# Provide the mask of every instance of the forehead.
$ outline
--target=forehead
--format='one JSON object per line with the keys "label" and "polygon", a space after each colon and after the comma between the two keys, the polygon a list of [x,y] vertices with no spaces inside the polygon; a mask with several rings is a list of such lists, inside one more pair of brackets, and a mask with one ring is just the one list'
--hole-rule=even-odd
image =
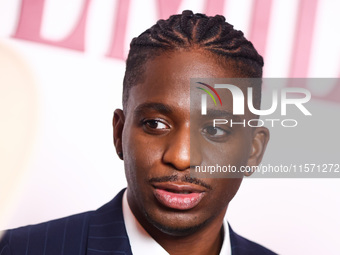
{"label": "forehead", "polygon": [[144,66],[145,70],[142,81],[135,86],[132,87],[129,93],[128,105],[131,111],[139,104],[147,102],[166,102],[170,104],[187,107],[189,110],[190,86],[190,78],[235,78],[240,76],[233,69],[233,65],[222,64],[215,55],[209,52],[200,50],[183,51],[167,52],[162,54],[153,59],[146,62]]}

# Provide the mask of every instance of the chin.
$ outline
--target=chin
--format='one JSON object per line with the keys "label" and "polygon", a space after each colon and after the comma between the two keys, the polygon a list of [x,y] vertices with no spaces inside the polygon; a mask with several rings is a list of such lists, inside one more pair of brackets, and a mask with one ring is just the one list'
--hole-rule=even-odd
{"label": "chin", "polygon": [[168,219],[168,222],[167,222],[163,220],[167,217],[164,217],[162,222],[155,219],[153,216],[146,214],[146,217],[149,222],[156,228],[163,233],[172,236],[187,236],[197,232],[198,231],[204,227],[209,221],[209,220],[204,221],[200,223],[196,222],[183,222],[183,218],[182,220],[178,219],[171,219],[173,220]]}

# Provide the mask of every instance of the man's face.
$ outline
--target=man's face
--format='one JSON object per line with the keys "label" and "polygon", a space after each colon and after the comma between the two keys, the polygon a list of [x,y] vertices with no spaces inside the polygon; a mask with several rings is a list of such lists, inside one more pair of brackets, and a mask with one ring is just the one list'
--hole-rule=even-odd
{"label": "man's face", "polygon": [[[228,128],[227,132],[213,130],[205,128],[199,116],[194,116],[196,124],[190,123],[190,78],[204,77],[225,78],[232,78],[239,77],[236,73],[219,64],[212,56],[202,52],[195,51],[185,52],[165,53],[146,63],[144,76],[142,82],[130,89],[125,116],[121,110],[116,110],[114,119],[115,137],[115,144],[117,151],[123,151],[123,155],[128,188],[128,202],[137,219],[147,230],[154,227],[163,232],[172,235],[184,235],[189,234],[205,226],[222,222],[227,206],[236,193],[241,183],[242,178],[207,178],[199,179],[190,177],[190,169],[193,170],[195,165],[210,165],[218,163],[220,165],[232,165],[238,167],[258,163],[265,147],[260,144],[265,142],[265,138],[257,130],[242,127]],[[230,94],[225,93],[222,97],[223,103],[227,110],[232,110],[232,102]],[[190,129],[195,140],[193,149],[195,157],[190,160]],[[216,134],[221,137],[216,138]]]}

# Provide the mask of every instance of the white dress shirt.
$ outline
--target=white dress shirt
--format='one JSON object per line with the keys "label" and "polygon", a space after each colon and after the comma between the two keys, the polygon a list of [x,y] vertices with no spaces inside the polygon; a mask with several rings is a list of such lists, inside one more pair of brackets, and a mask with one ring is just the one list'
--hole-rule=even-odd
{"label": "white dress shirt", "polygon": [[[136,219],[131,210],[127,200],[127,191],[125,191],[123,197],[122,203],[123,213],[124,220],[126,229],[131,246],[132,254],[137,255],[148,255],[152,254],[159,255],[169,255],[169,253],[148,234]],[[221,250],[219,255],[231,255],[231,250],[228,226],[225,221],[223,224],[224,234],[224,238]]]}

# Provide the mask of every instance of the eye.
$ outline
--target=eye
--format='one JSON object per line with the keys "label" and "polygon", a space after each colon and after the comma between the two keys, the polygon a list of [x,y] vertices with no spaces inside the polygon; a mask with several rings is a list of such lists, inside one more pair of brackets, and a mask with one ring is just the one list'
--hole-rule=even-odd
{"label": "eye", "polygon": [[145,119],[142,121],[142,125],[145,132],[151,134],[163,134],[168,131],[170,130],[170,125],[165,121],[158,119]]}
{"label": "eye", "polygon": [[167,129],[170,127],[159,120],[146,120],[145,119],[144,124],[147,126],[152,129]]}
{"label": "eye", "polygon": [[221,142],[225,140],[230,133],[230,131],[228,131],[219,127],[209,126],[207,126],[202,129],[202,134],[207,138],[210,140],[217,141],[221,141]]}

